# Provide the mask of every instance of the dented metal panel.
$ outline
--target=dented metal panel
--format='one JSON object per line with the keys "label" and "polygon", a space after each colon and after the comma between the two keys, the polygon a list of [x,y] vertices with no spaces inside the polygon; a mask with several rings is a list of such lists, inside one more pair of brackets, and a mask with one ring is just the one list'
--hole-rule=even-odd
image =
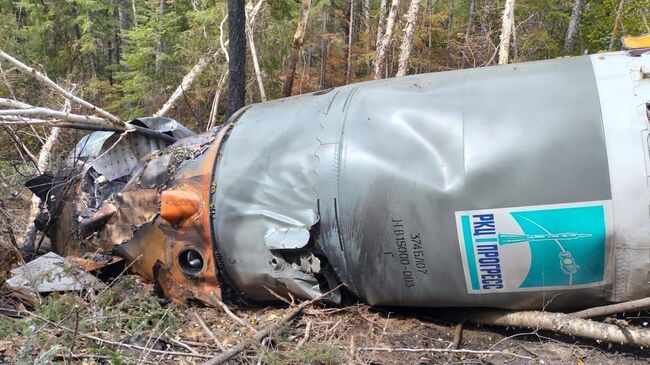
{"label": "dented metal panel", "polygon": [[[315,283],[295,280],[290,288],[283,278],[303,273],[288,263],[301,251],[299,246],[293,251],[263,244],[276,230],[313,229],[313,247],[306,250],[326,256],[338,277],[359,297],[374,305],[532,307],[540,304],[544,295],[554,295],[552,287],[523,293],[471,295],[466,289],[454,215],[458,211],[607,200],[611,198],[605,142],[594,74],[589,57],[574,58],[383,80],[335,89],[331,91],[255,105],[241,115],[223,150],[214,176],[219,185],[213,201],[217,209],[214,226],[219,249],[225,258],[223,270],[243,292],[257,300],[272,299],[258,284],[262,283],[279,291],[278,286],[310,297],[317,294]],[[579,297],[603,300],[612,288],[609,284],[566,292],[557,302],[570,302]],[[395,230],[403,230],[408,238],[406,255],[400,256]],[[415,253],[421,261],[416,268]]]}

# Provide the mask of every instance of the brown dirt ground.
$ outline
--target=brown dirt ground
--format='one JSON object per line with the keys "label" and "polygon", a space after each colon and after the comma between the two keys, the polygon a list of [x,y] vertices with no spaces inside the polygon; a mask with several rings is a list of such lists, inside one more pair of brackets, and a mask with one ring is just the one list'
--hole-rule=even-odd
{"label": "brown dirt ground", "polygon": [[[617,364],[650,364],[650,352],[578,339],[546,332],[488,327],[464,324],[459,349],[479,352],[447,352],[452,343],[457,322],[450,322],[449,318],[458,317],[457,313],[447,310],[411,311],[374,308],[362,304],[339,308],[327,307],[309,307],[295,320],[273,334],[259,346],[253,346],[230,361],[229,364],[502,364],[572,364],[576,365]],[[127,344],[151,347],[161,350],[214,356],[220,352],[214,341],[197,320],[197,315],[226,348],[252,338],[253,330],[237,323],[220,309],[200,307],[182,307],[168,303],[161,310],[171,312],[180,321],[175,330],[166,332],[159,328],[131,338],[126,332],[110,333],[99,331],[88,333]],[[236,315],[259,330],[280,320],[288,310],[286,305],[281,303],[273,306],[248,308],[230,308]],[[121,363],[188,364],[201,364],[205,359],[180,356],[162,355],[119,347],[116,352],[126,355]],[[58,355],[44,363],[111,364],[111,356],[96,356],[102,348],[115,350],[114,346],[91,344],[79,336],[74,350],[75,354],[96,354],[87,358],[69,359]],[[26,340],[26,336],[17,333],[0,341],[0,363],[14,362]],[[115,294],[118,303],[134,296],[146,297],[152,294],[152,285],[141,283],[139,288]],[[637,326],[646,326],[649,316],[645,313],[622,318]],[[20,303],[9,301],[10,297],[1,294],[0,314],[6,315],[4,309],[19,308]],[[41,330],[57,338],[71,334],[50,324]],[[100,320],[103,310],[98,306],[84,314],[82,319],[92,321],[94,316]],[[428,349],[431,351],[403,352],[389,349]],[[33,348],[31,358],[35,359],[45,349]],[[57,341],[51,337],[39,346],[50,346]],[[68,329],[73,327],[70,315],[66,315]],[[304,342],[307,326],[310,327],[308,339]],[[499,353],[485,353],[492,350]]]}
{"label": "brown dirt ground", "polygon": [[[282,332],[274,335],[272,341],[267,341],[259,352],[252,350],[230,362],[232,363],[255,364],[265,360],[273,363],[273,355],[280,358],[278,363],[316,363],[317,357],[302,357],[301,350],[308,353],[312,349],[323,352],[333,349],[337,353],[336,362],[350,364],[577,364],[648,364],[650,355],[647,351],[613,347],[553,334],[509,329],[480,327],[475,325],[464,325],[459,349],[466,350],[510,352],[523,357],[516,357],[500,354],[402,352],[396,351],[365,351],[367,347],[396,348],[447,349],[452,343],[455,324],[445,322],[440,318],[404,312],[398,313],[358,305],[344,308],[309,309]],[[183,337],[194,342],[211,343],[210,339],[197,322],[191,312],[196,312],[226,346],[252,335],[252,331],[239,327],[233,331],[234,321],[219,311],[207,308],[192,308],[185,312]],[[283,309],[268,307],[237,310],[239,316],[260,328],[266,323],[279,319],[284,313]],[[299,350],[295,350],[305,333],[308,322],[311,326],[309,339]],[[209,348],[204,348],[200,352],[207,353]]]}

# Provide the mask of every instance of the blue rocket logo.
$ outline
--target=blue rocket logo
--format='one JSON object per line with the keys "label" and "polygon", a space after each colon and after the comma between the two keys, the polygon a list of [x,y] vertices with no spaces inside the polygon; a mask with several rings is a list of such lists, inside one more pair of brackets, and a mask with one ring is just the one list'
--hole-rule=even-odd
{"label": "blue rocket logo", "polygon": [[606,233],[604,207],[598,206],[564,208],[515,212],[510,213],[521,229],[523,234],[499,233],[497,237],[500,247],[516,244],[528,244],[530,249],[531,263],[529,273],[521,284],[520,288],[576,285],[580,285],[601,282],[604,278]]}
{"label": "blue rocket logo", "polygon": [[[501,245],[507,245],[516,243],[549,241],[552,245],[554,240],[560,245],[559,241],[574,240],[592,237],[592,234],[584,233],[572,233],[567,232],[563,233],[534,234],[530,235],[508,234],[498,234],[498,243]],[[576,273],[579,268],[569,251],[564,250],[559,253],[559,265],[565,275],[572,275]]]}
{"label": "blue rocket logo", "polygon": [[508,244],[524,242],[528,242],[564,240],[573,240],[581,238],[593,237],[591,234],[577,233],[566,233],[544,234],[528,235],[506,234],[501,234],[501,232],[498,236],[498,241],[500,245]]}

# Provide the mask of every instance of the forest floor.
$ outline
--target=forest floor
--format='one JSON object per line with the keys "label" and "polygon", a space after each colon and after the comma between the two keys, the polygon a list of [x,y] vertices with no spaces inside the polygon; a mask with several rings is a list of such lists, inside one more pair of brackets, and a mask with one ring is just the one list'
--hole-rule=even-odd
{"label": "forest floor", "polygon": [[[143,283],[134,276],[125,276],[112,283],[109,288],[98,293],[56,294],[43,298],[29,311],[11,299],[11,293],[4,292],[0,305],[0,363],[12,362],[29,364],[66,363],[101,364],[202,364],[208,357],[221,353],[217,343],[227,348],[251,339],[255,329],[259,330],[281,319],[288,310],[286,303],[265,307],[231,308],[235,315],[252,326],[244,326],[219,309],[194,306],[189,307],[168,303],[155,296],[151,285]],[[295,320],[274,333],[259,346],[254,346],[228,362],[234,364],[532,364],[648,364],[650,355],[647,351],[611,346],[543,332],[463,325],[457,352],[452,353],[459,323],[446,320],[449,312],[444,310],[416,311],[402,311],[372,308],[363,304],[338,308],[317,306],[309,307]],[[643,326],[646,317],[638,315],[627,319]]]}
{"label": "forest floor", "polygon": [[[173,304],[157,296],[152,285],[143,282],[138,276],[123,275],[104,281],[108,284],[106,289],[76,293],[51,294],[30,299],[21,293],[0,286],[0,363],[41,364],[200,364],[221,352],[219,345],[229,348],[243,341],[250,341],[254,332],[280,320],[289,310],[287,304],[240,308],[229,306],[235,315],[251,325],[244,326],[220,309]],[[647,350],[603,344],[542,331],[480,326],[466,323],[459,332],[458,313],[446,309],[410,310],[387,308],[375,308],[360,304],[342,307],[309,306],[295,319],[263,341],[260,346],[252,346],[231,360],[231,364],[550,364],[650,364],[650,354]],[[1,237],[0,242],[0,284],[8,277],[8,265],[16,259]],[[650,312],[631,313],[619,318],[637,326],[646,327],[650,321]],[[20,211],[20,206],[10,206],[11,210]],[[16,222],[25,214],[16,214]]]}

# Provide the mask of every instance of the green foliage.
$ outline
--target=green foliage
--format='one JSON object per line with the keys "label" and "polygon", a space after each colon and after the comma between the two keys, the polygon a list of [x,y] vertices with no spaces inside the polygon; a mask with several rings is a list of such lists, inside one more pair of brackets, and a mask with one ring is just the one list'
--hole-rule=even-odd
{"label": "green foliage", "polygon": [[158,297],[147,295],[138,295],[138,285],[132,277],[126,277],[119,281],[114,285],[98,295],[95,299],[97,307],[101,309],[101,318],[93,324],[102,331],[125,331],[129,333],[133,333],[152,330],[157,327],[160,328],[174,328],[180,324],[179,319],[167,308],[163,307],[164,301]]}
{"label": "green foliage", "polygon": [[[264,349],[260,354],[263,362],[269,365],[301,364],[322,365],[331,365],[342,364],[344,361],[344,357],[338,348],[321,343],[315,344],[311,344],[307,343],[302,349],[294,349],[287,351],[281,351],[268,349]],[[289,346],[293,348],[294,344],[290,342]]]}
{"label": "green foliage", "polygon": [[69,293],[62,294],[54,293],[48,297],[45,303],[37,305],[36,312],[37,313],[50,321],[57,323],[69,318],[78,305],[81,304],[81,298],[73,294]]}
{"label": "green foliage", "polygon": [[[159,0],[0,0],[0,48],[41,69],[54,79],[78,83],[76,93],[126,119],[152,114],[160,108],[185,75],[201,57],[211,54],[220,47],[220,24],[226,13],[226,0],[166,0],[162,15]],[[476,0],[475,15],[470,24],[469,13],[471,0],[422,0],[413,41],[410,73],[429,72],[494,64],[501,25],[503,0]],[[295,92],[309,92],[325,87],[343,85],[346,81],[350,0],[313,0],[298,66]],[[518,0],[515,8],[516,36],[511,47],[511,59],[519,62],[564,56],[563,44],[575,0]],[[283,80],[287,72],[300,5],[299,0],[267,0],[254,25],[254,36],[267,95],[272,99],[280,97]],[[354,0],[356,10],[351,20],[353,32],[351,82],[368,80],[371,76],[380,0],[369,0],[367,13],[362,6],[367,0]],[[216,58],[176,106],[171,115],[192,128],[201,129],[207,120],[218,81],[224,70],[224,58]],[[606,50],[609,46],[619,0],[587,0],[584,10],[574,54]],[[650,0],[627,0],[623,8],[619,30],[614,38],[614,50],[620,49],[620,36],[647,33]],[[21,76],[11,79],[16,97],[40,105],[48,92],[30,78]],[[387,58],[387,75],[394,75],[405,24],[404,15],[410,2],[402,1]],[[248,102],[260,101],[249,60]],[[5,95],[10,91],[0,81],[0,94]],[[221,99],[220,113],[224,110],[225,91]],[[227,39],[227,23],[223,39]]]}
{"label": "green foliage", "polygon": [[29,332],[29,323],[25,320],[21,319],[17,319],[1,316],[0,317],[0,339],[6,339],[18,334],[19,335],[27,335]]}
{"label": "green foliage", "polygon": [[[71,332],[62,328],[77,329],[78,333],[102,333],[102,337],[111,336],[112,340],[129,342],[131,337],[142,334],[149,334],[156,336],[166,329],[171,333],[178,328],[181,322],[177,313],[178,308],[172,305],[165,306],[162,300],[143,291],[141,286],[132,277],[123,277],[112,286],[95,296],[88,298],[77,293],[51,294],[34,309],[37,318],[13,319],[0,317],[0,339],[10,339],[21,345],[17,353],[16,362],[26,364],[47,363],[54,355],[67,353],[72,345],[74,336]],[[111,356],[111,364],[131,363],[131,359],[104,344],[86,340],[84,346],[87,352]]]}

